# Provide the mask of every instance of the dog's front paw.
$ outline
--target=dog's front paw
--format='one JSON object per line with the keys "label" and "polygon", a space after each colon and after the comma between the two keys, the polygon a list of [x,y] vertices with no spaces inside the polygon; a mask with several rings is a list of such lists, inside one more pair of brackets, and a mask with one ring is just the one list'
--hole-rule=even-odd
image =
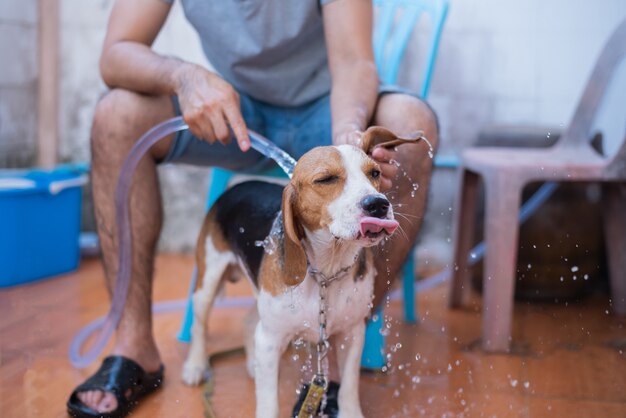
{"label": "dog's front paw", "polygon": [[191,361],[186,361],[183,366],[182,373],[182,379],[185,384],[191,386],[196,386],[205,381],[208,375],[209,371],[207,365],[203,363],[199,363]]}

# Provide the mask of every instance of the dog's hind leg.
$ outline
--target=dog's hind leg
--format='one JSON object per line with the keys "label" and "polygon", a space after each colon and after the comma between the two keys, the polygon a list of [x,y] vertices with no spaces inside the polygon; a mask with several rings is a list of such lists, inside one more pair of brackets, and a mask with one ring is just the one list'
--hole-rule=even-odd
{"label": "dog's hind leg", "polygon": [[197,385],[202,382],[208,369],[208,362],[206,352],[206,341],[208,312],[212,305],[221,283],[224,274],[229,265],[235,263],[235,255],[229,251],[219,251],[214,244],[213,237],[209,233],[202,244],[198,246],[197,262],[199,284],[193,296],[193,321],[191,342],[187,358],[183,366],[182,379],[188,385]]}
{"label": "dog's hind leg", "polygon": [[254,349],[255,331],[257,325],[259,321],[259,316],[257,307],[255,302],[255,304],[246,315],[244,319],[244,335],[246,362],[247,372],[252,379],[255,375],[254,364],[255,353]]}

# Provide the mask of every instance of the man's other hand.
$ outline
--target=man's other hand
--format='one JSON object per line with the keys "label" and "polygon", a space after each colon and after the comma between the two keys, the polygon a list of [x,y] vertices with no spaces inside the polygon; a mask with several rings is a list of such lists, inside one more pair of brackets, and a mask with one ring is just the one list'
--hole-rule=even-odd
{"label": "man's other hand", "polygon": [[[381,191],[389,191],[392,187],[392,181],[395,177],[398,171],[398,166],[396,160],[396,156],[397,152],[393,149],[387,149],[380,147],[372,149],[371,156],[380,166],[382,176],[381,179]],[[364,133],[357,129],[355,129],[356,125],[354,125],[336,135],[333,143],[336,145],[346,144],[353,145],[358,147],[362,147],[362,134]]]}

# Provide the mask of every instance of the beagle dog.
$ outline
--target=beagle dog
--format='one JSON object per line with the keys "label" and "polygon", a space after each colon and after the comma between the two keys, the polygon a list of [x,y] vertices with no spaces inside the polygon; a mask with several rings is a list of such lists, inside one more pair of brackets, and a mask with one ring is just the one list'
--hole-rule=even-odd
{"label": "beagle dog", "polygon": [[207,314],[222,283],[226,271],[232,268],[240,269],[256,289],[258,316],[254,336],[246,346],[248,371],[256,378],[256,418],[278,417],[278,369],[281,356],[290,341],[297,336],[316,343],[319,337],[320,277],[330,278],[327,290],[326,334],[334,341],[342,341],[336,355],[342,380],[338,398],[340,416],[355,418],[362,417],[358,391],[360,360],[364,342],[365,320],[370,313],[375,273],[371,248],[393,234],[398,226],[391,204],[379,190],[380,168],[368,155],[375,146],[391,147],[423,138],[421,132],[407,138],[401,138],[384,128],[372,127],[362,134],[361,148],[350,145],[317,147],[300,157],[287,187],[259,181],[244,182],[232,187],[219,198],[207,214],[199,236],[197,250],[198,286],[193,296],[194,319],[190,349],[183,367],[182,378],[187,385],[198,385],[202,380],[208,368],[205,350]]}

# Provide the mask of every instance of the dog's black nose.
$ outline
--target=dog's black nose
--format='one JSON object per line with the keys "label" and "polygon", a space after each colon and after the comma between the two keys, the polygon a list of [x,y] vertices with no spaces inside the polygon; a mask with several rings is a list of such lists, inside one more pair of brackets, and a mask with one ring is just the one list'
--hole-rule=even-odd
{"label": "dog's black nose", "polygon": [[374,195],[367,195],[361,202],[361,206],[367,215],[378,218],[386,218],[390,204],[386,198],[380,196]]}

